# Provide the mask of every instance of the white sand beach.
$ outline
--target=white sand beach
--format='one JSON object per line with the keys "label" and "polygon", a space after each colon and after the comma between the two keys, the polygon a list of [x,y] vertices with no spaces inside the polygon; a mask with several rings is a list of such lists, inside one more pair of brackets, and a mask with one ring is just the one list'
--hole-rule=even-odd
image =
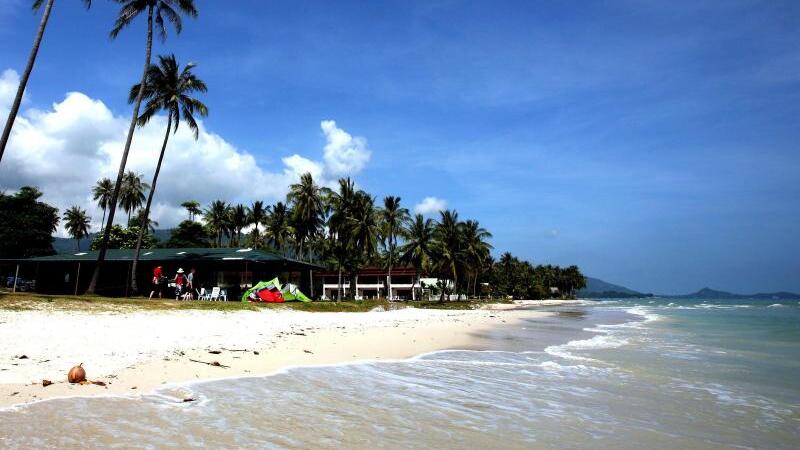
{"label": "white sand beach", "polygon": [[[0,407],[65,396],[140,395],[167,384],[229,377],[265,375],[290,366],[332,364],[359,360],[398,359],[436,350],[468,347],[475,344],[477,334],[499,324],[509,323],[522,317],[544,316],[549,313],[529,310],[509,310],[504,306],[477,310],[435,310],[410,308],[390,311],[358,313],[316,313],[282,310],[222,312],[218,311],[133,311],[106,312],[50,310],[18,311],[0,311]],[[82,362],[90,381],[101,381],[106,386],[69,384],[65,376],[71,367]],[[42,380],[53,381],[51,385],[44,387]]]}

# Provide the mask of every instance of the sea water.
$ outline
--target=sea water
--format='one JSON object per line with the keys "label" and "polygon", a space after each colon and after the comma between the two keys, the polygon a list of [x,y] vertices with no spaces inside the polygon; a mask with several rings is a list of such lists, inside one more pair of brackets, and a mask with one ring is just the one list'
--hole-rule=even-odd
{"label": "sea water", "polygon": [[[787,449],[800,447],[800,306],[797,301],[767,302],[650,299],[589,302],[583,305],[551,308],[554,317],[532,318],[475,336],[475,347],[423,354],[409,360],[298,368],[267,377],[232,379],[174,387],[137,398],[120,397],[55,399],[0,412],[0,448],[78,447],[167,448],[202,446],[218,448],[388,448],[429,449],[454,448],[494,449],[577,448],[688,448],[707,449],[740,448]],[[183,404],[185,396],[196,397],[197,401]]]}

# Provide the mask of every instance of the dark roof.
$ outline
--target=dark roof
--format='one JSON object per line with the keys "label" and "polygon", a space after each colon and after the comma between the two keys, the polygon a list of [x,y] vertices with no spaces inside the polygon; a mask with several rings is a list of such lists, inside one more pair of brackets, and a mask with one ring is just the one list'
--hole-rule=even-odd
{"label": "dark roof", "polygon": [[[246,248],[174,248],[166,249],[159,248],[155,249],[141,249],[139,261],[176,262],[189,261],[210,262],[243,260],[259,263],[270,263],[281,262],[320,270],[322,266],[285,257],[279,254],[269,251]],[[93,262],[97,260],[98,251],[88,251],[60,254],[18,260],[26,262]],[[133,261],[135,249],[108,249],[105,260],[118,262]]]}

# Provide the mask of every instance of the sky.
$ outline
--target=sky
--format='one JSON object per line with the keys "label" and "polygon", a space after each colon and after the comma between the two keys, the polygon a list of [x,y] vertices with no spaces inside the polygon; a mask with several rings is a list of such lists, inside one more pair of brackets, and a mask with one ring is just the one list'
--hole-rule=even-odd
{"label": "sky", "polygon": [[[154,55],[174,53],[181,64],[192,62],[210,90],[203,98],[210,110],[196,142],[184,126],[170,141],[155,199],[154,218],[165,228],[186,218],[178,205],[185,200],[275,203],[302,172],[310,172],[324,185],[346,175],[375,196],[399,195],[405,207],[435,218],[442,208],[456,209],[462,219],[474,218],[492,233],[495,256],[507,251],[538,264],[576,264],[588,275],[646,292],[683,293],[706,287],[749,293],[800,288],[800,2],[727,0],[687,2],[630,0],[570,2],[552,1],[327,1],[196,0],[199,18],[185,20],[183,32],[156,43]],[[24,185],[37,185],[59,209],[79,205],[89,210],[98,229],[102,211],[91,205],[90,189],[99,177],[115,176],[131,112],[126,91],[139,79],[144,60],[145,22],[140,19],[113,41],[107,36],[117,11],[113,2],[97,0],[89,12],[76,0],[57,0],[11,141],[0,166],[0,190],[13,191]],[[6,115],[38,24],[29,0],[0,0],[0,116]],[[128,167],[150,179],[167,121],[159,117],[136,133]]]}

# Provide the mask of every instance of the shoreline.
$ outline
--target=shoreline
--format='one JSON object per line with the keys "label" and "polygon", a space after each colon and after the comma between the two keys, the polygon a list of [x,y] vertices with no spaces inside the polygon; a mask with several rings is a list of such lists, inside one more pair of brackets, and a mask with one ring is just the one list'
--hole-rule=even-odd
{"label": "shoreline", "polygon": [[[95,314],[49,311],[0,312],[0,398],[0,408],[7,409],[54,398],[109,396],[139,397],[163,388],[178,388],[182,385],[232,378],[268,376],[297,367],[408,359],[421,354],[450,349],[480,349],[480,334],[524,318],[549,316],[553,314],[531,308],[533,301],[512,305],[493,305],[477,310],[427,310],[411,308],[379,312],[355,313],[314,313],[291,311],[189,312],[130,312]],[[80,363],[76,354],[81,354],[89,381],[102,381],[106,386],[69,384],[65,379],[69,368]],[[63,340],[51,341],[62,331],[76,329],[97,336],[90,344],[78,336],[63,335]],[[39,320],[47,323],[49,340],[42,339],[37,327]],[[131,337],[131,331],[144,327],[149,332],[138,340]],[[20,361],[18,347],[30,353]],[[54,381],[45,388],[41,379]],[[90,348],[76,352],[84,344]],[[47,360],[38,355],[54,355]],[[554,306],[550,302],[539,306]],[[220,366],[204,364],[218,362]]]}

